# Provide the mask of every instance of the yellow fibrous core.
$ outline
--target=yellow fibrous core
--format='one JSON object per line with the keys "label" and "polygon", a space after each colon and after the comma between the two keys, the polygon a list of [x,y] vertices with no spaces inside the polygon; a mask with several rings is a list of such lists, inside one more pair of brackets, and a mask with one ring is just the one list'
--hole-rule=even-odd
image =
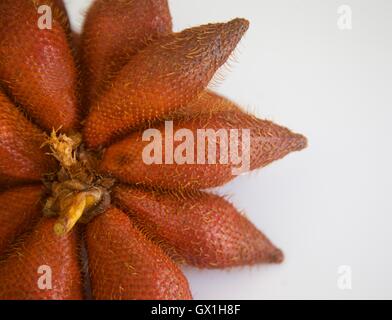
{"label": "yellow fibrous core", "polygon": [[50,155],[56,158],[59,163],[59,169],[56,173],[50,174],[45,178],[45,182],[49,190],[50,195],[46,200],[44,208],[44,215],[58,217],[57,221],[54,227],[55,233],[60,236],[67,234],[75,226],[77,222],[87,222],[108,207],[110,203],[110,198],[109,191],[114,182],[112,179],[106,178],[98,175],[95,170],[97,159],[95,155],[84,150],[82,143],[81,135],[77,133],[68,136],[64,134],[58,134],[53,130],[44,145],[48,145],[51,151]]}

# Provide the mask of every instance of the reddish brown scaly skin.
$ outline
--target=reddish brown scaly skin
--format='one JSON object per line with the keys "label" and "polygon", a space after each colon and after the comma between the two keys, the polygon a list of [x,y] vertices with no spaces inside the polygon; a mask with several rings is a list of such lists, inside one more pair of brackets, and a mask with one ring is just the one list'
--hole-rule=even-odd
{"label": "reddish brown scaly skin", "polygon": [[[188,282],[173,261],[178,258],[198,267],[228,267],[265,262],[280,262],[284,256],[276,247],[228,202],[221,198],[195,189],[220,185],[233,178],[230,165],[165,165],[147,166],[142,161],[142,153],[145,143],[141,143],[141,128],[151,125],[163,130],[162,120],[175,119],[176,128],[188,128],[195,132],[198,128],[252,129],[251,169],[263,166],[291,152],[305,147],[306,139],[270,122],[257,119],[243,112],[232,102],[205,89],[216,71],[226,61],[249,26],[245,19],[197,27],[178,33],[171,33],[171,20],[167,0],[97,0],[88,14],[81,45],[78,35],[72,34],[63,0],[0,0],[0,190],[0,299],[83,299],[83,286],[79,263],[81,243],[73,223],[87,223],[85,238],[88,252],[88,275],[91,279],[93,299],[191,299]],[[39,30],[39,5],[50,5],[54,20],[52,30]],[[51,267],[53,286],[51,290],[40,289],[38,284],[41,266]],[[47,131],[60,128],[69,135],[53,135],[45,138],[36,124]],[[86,147],[102,149],[107,146],[100,172],[98,171],[101,152],[91,152]],[[79,95],[87,96],[80,117],[78,107]],[[140,184],[139,189],[118,184],[122,181]],[[40,148],[44,141],[50,144],[52,156],[45,155],[50,148]],[[85,74],[80,82],[75,65]],[[85,124],[81,146],[78,133]],[[131,132],[135,132],[122,141],[109,146]],[[45,184],[45,192],[37,182],[42,179]],[[121,181],[113,181],[107,174],[111,174]],[[66,236],[58,236],[67,230],[72,229]],[[85,63],[80,65],[83,50]],[[125,210],[114,209],[113,204]],[[112,183],[118,186],[113,192]],[[109,194],[113,195],[111,204]]]}
{"label": "reddish brown scaly skin", "polygon": [[200,94],[208,84],[218,68],[224,64],[248,28],[248,21],[241,19],[236,19],[227,23],[211,24],[189,29],[179,33],[175,33],[159,39],[131,58],[115,79],[110,89],[94,104],[90,113],[87,118],[84,130],[85,141],[89,147],[94,148],[109,142],[118,135],[149,120],[164,116],[173,111],[188,104]]}
{"label": "reddish brown scaly skin", "polygon": [[0,255],[2,255],[4,251],[16,238],[19,235],[31,225],[41,214],[41,210],[42,206],[40,202],[43,191],[43,186],[24,186],[11,189],[0,193]]}
{"label": "reddish brown scaly skin", "polygon": [[12,184],[26,182],[36,181],[40,180],[43,174],[50,172],[56,168],[53,160],[45,154],[45,149],[40,148],[44,141],[43,132],[26,119],[22,113],[18,110],[4,94],[0,90],[0,184]]}
{"label": "reddish brown scaly skin", "polygon": [[[60,9],[63,15],[67,18],[66,20],[68,20],[68,15],[65,5],[63,0],[55,0],[53,1],[56,6]],[[38,0],[41,2],[49,2],[49,3],[52,1],[44,0]]]}
{"label": "reddish brown scaly skin", "polygon": [[[64,31],[65,31],[70,48],[75,59],[75,64],[78,69],[80,68],[80,63],[81,63],[79,55],[79,34],[71,30],[71,27],[68,12],[63,0],[32,0],[38,5],[47,5],[51,7],[53,17],[56,21],[62,25]],[[77,71],[79,78],[77,85],[78,85],[78,91],[81,84],[80,81],[80,71],[78,70]],[[80,99],[79,92],[78,93],[78,99]]]}
{"label": "reddish brown scaly skin", "polygon": [[88,101],[94,101],[101,92],[134,54],[141,49],[145,48],[152,40],[172,32],[172,23],[167,0],[135,0],[131,1],[115,0],[97,0],[92,5],[87,14],[81,39],[83,51],[83,64],[85,73],[85,78]]}
{"label": "reddish brown scaly skin", "polygon": [[53,18],[53,25],[51,30],[41,30],[38,26],[38,20],[40,16],[37,10],[37,4],[30,0],[1,0],[0,5],[0,82],[16,99],[42,127],[48,130],[61,128],[66,132],[75,127],[78,122],[78,104],[76,95],[77,73],[67,38],[67,35],[59,21]]}
{"label": "reddish brown scaly skin", "polygon": [[[73,46],[73,31],[72,31],[69,17],[67,9],[65,4],[63,0],[34,0],[39,3],[48,4],[52,9],[53,15],[54,13],[54,18],[58,20],[61,24],[63,28],[67,35],[68,40],[70,44],[71,51],[75,51],[77,48]],[[76,64],[79,65],[80,61],[76,60]]]}
{"label": "reddish brown scaly skin", "polygon": [[191,295],[187,281],[182,273],[178,268],[162,250],[144,237],[135,227],[126,214],[117,209],[113,208],[91,221],[87,229],[87,245],[89,257],[89,267],[92,285],[92,294],[95,299],[140,299],[152,300],[161,299],[165,300],[178,299],[190,299]]}
{"label": "reddish brown scaly skin", "polygon": [[221,268],[272,262],[277,264],[283,260],[283,254],[248,220],[242,215],[228,202],[219,196],[203,192],[199,192],[191,194],[167,193],[152,192],[125,186],[118,186],[115,191],[114,197],[121,207],[131,214],[132,218],[149,234],[158,235],[161,239],[174,247],[179,255],[183,257],[188,264],[203,268]]}
{"label": "reddish brown scaly skin", "polygon": [[242,108],[237,105],[233,102],[226,98],[210,90],[206,90],[201,94],[189,104],[173,112],[172,114],[168,115],[167,120],[176,119],[174,118],[190,119],[194,118],[198,115],[210,114],[212,115],[220,112],[233,110],[232,111],[238,110],[242,111]]}
{"label": "reddish brown scaly skin", "polygon": [[[165,164],[153,164],[149,165],[145,163],[142,156],[144,148],[152,142],[142,140],[142,132],[135,132],[125,139],[109,147],[104,154],[101,166],[102,171],[112,175],[123,182],[167,189],[201,189],[219,186],[235,178],[232,171],[232,167],[239,167],[230,163],[226,164],[219,164],[219,139],[217,143],[217,164],[208,164],[207,142],[205,164]],[[174,132],[183,128],[191,130],[196,138],[198,129],[206,128],[215,130],[224,129],[250,129],[250,170],[265,166],[272,162],[285,156],[291,152],[303,149],[306,145],[306,138],[301,135],[293,133],[287,129],[265,120],[258,119],[234,107],[233,103],[212,93],[208,93],[212,99],[206,104],[190,106],[190,111],[203,110],[204,105],[206,112],[201,111],[174,120]],[[162,138],[163,162],[165,158],[165,124],[160,122],[156,128],[161,132]],[[174,150],[183,141],[174,141]],[[242,137],[240,132],[239,146],[242,144]],[[197,156],[197,147],[195,142],[194,153]],[[204,102],[208,101],[208,97],[201,100]],[[229,106],[224,110],[225,104]]]}
{"label": "reddish brown scaly skin", "polygon": [[[76,32],[72,32],[71,35],[71,40],[74,51],[75,57],[76,55],[76,60],[80,61],[82,59],[80,58],[81,52],[81,43],[80,45],[81,39],[80,40],[81,35],[80,34]],[[86,108],[85,107],[83,111],[85,111]]]}
{"label": "reddish brown scaly skin", "polygon": [[[0,299],[25,300],[48,299],[62,300],[69,299],[82,299],[82,289],[80,269],[78,258],[77,238],[75,230],[62,238],[54,234],[53,227],[56,220],[52,219],[43,218],[28,236],[19,242],[6,259],[0,262]],[[38,280],[43,274],[38,273],[40,266],[49,266],[52,271],[52,289],[48,290],[43,290],[38,285]]]}

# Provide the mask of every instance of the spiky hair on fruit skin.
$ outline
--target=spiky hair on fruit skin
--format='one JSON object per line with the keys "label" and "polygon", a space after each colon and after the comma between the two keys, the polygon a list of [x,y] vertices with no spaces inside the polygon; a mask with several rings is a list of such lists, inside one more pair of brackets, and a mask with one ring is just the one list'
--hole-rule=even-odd
{"label": "spiky hair on fruit skin", "polygon": [[[303,149],[306,144],[306,140],[302,135],[294,134],[287,129],[265,120],[261,120],[244,112],[234,104],[226,99],[210,92],[205,92],[207,96],[189,105],[189,111],[197,109],[196,113],[190,112],[186,113],[182,116],[178,112],[174,127],[174,132],[182,128],[190,130],[196,138],[198,129],[205,128],[213,129],[216,133],[219,129],[231,130],[236,129],[239,133],[243,129],[250,129],[250,156],[250,170],[264,166],[286,155],[291,152]],[[137,131],[121,141],[113,144],[105,151],[101,164],[101,170],[111,174],[121,182],[167,189],[173,188],[180,189],[202,189],[216,187],[228,182],[235,177],[232,172],[233,164],[229,163],[225,164],[218,163],[209,165],[191,164],[157,164],[153,166],[147,165],[139,155],[150,142],[142,140],[142,133]],[[162,150],[165,150],[165,124],[160,123],[156,128],[160,131],[163,142]],[[219,158],[221,141],[217,140],[217,158]],[[183,141],[176,141],[173,148],[176,148]],[[242,137],[240,133],[238,144],[242,145]],[[197,146],[195,145],[193,154],[197,154]],[[205,106],[212,106],[204,111]],[[207,105],[202,101],[208,100]]]}
{"label": "spiky hair on fruit skin", "polygon": [[[0,6],[1,19],[0,20],[0,71],[1,81],[6,91],[24,108],[37,124],[47,130],[62,127],[65,132],[77,127],[79,122],[78,115],[79,108],[76,91],[78,74],[68,41],[67,32],[55,14],[53,16],[52,29],[39,30],[38,25],[39,14],[37,8],[46,1],[26,1],[16,0],[10,6],[9,1],[1,1]],[[52,10],[61,16],[61,10]],[[56,8],[50,0],[48,3],[54,8]],[[66,19],[62,15],[60,19]],[[26,28],[30,30],[27,34]]]}
{"label": "spiky hair on fruit skin", "polygon": [[[184,263],[200,268],[225,268],[263,263],[281,263],[284,254],[225,198],[200,190],[221,185],[234,178],[231,165],[223,164],[146,166],[142,161],[143,142],[141,136],[144,129],[156,128],[162,132],[162,121],[173,120],[175,127],[189,129],[193,132],[199,128],[251,130],[250,170],[262,167],[306,146],[306,138],[269,121],[257,119],[226,98],[206,89],[217,70],[225,63],[250,25],[245,19],[235,19],[227,23],[210,24],[173,33],[169,6],[167,0],[96,0],[88,11],[82,36],[72,34],[64,5],[61,0],[0,0],[0,157],[0,299],[192,299],[188,283],[178,266]],[[48,4],[52,9],[54,21],[52,30],[40,30],[37,26],[38,15],[37,7]],[[38,287],[41,266],[50,267],[52,274],[51,290],[42,290]],[[83,247],[87,252],[87,257],[81,253]]]}
{"label": "spiky hair on fruit skin", "polygon": [[[114,191],[115,203],[126,212],[130,214],[139,227],[147,234],[159,235],[162,241],[175,249],[176,254],[189,264],[201,268],[226,268],[245,264],[252,265],[256,263],[269,262],[277,263],[283,261],[283,252],[278,249],[241,214],[227,201],[221,197],[203,191],[187,192],[174,191],[170,192],[159,192],[151,190],[147,191],[132,187],[118,186]],[[193,229],[195,225],[200,227],[197,230]]]}
{"label": "spiky hair on fruit skin", "polygon": [[[81,45],[83,48],[83,60],[84,82],[92,84],[85,88],[86,103],[90,106],[101,93],[111,85],[113,79],[118,72],[127,64],[128,60],[140,50],[144,48],[154,40],[172,32],[172,23],[167,0],[157,0],[153,1],[135,1],[132,5],[127,1],[94,1],[85,20],[83,33],[81,37]],[[105,33],[105,43],[101,42],[102,33]],[[114,17],[121,17],[119,20]],[[128,28],[123,28],[125,24]]]}
{"label": "spiky hair on fruit skin", "polygon": [[[180,33],[174,33],[159,39],[131,58],[128,63],[118,74],[107,93],[97,100],[86,119],[84,134],[88,146],[94,148],[112,141],[114,136],[126,133],[130,128],[139,126],[144,122],[155,118],[160,115],[168,114],[181,107],[188,104],[205,89],[215,73],[227,60],[241,38],[248,28],[248,22],[243,19],[236,19],[227,23],[211,24],[185,30]],[[131,85],[130,79],[138,84],[137,88]],[[105,124],[110,120],[110,125]],[[131,107],[132,112],[128,112]]]}

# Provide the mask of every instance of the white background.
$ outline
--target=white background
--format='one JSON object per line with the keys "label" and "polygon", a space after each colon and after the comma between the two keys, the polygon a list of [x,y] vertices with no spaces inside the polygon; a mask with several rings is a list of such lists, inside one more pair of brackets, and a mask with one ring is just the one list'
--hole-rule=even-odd
{"label": "white background", "polygon": [[[189,27],[210,22],[226,21],[235,17],[245,17],[251,21],[251,27],[235,55],[236,62],[225,73],[225,82],[215,89],[258,114],[306,135],[309,139],[310,147],[301,153],[296,153],[260,171],[239,178],[222,189],[231,195],[234,203],[285,252],[286,260],[282,265],[235,269],[228,271],[203,271],[185,268],[195,299],[336,298],[392,298],[392,172],[392,128],[392,0],[347,0],[343,1],[325,0],[169,0],[176,31]],[[349,4],[353,11],[353,30],[343,31],[337,27],[338,7],[343,4]],[[340,290],[337,285],[338,269],[342,264],[352,267],[352,290]],[[85,8],[91,1],[67,0],[76,28],[81,22]]]}

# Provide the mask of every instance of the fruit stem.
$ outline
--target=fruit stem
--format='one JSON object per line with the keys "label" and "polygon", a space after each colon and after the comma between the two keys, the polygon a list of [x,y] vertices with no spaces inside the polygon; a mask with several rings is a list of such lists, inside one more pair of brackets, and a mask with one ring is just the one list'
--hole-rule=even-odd
{"label": "fruit stem", "polygon": [[104,178],[96,174],[95,167],[96,158],[85,149],[82,143],[82,138],[81,134],[76,132],[69,135],[59,133],[53,130],[50,136],[48,136],[44,145],[49,145],[50,151],[50,155],[55,157],[59,163],[59,169],[56,173],[48,174],[44,181],[50,192],[44,207],[44,215],[49,217],[58,216],[58,219],[55,224],[54,231],[58,236],[66,235],[74,227],[76,223],[87,223],[98,214],[102,213],[110,204],[110,197],[109,190],[114,182],[112,179]]}
{"label": "fruit stem", "polygon": [[75,134],[69,137],[65,134],[61,134],[57,135],[57,133],[54,129],[44,145],[49,145],[52,152],[51,154],[58,160],[63,168],[69,169],[77,163],[75,151],[80,145],[82,140],[80,134]]}
{"label": "fruit stem", "polygon": [[82,217],[83,213],[95,206],[101,200],[102,196],[102,192],[98,189],[92,189],[94,190],[83,192],[77,193],[71,196],[67,200],[64,208],[61,210],[59,218],[54,226],[54,230],[57,235],[60,236],[66,235],[74,226],[78,221]]}

